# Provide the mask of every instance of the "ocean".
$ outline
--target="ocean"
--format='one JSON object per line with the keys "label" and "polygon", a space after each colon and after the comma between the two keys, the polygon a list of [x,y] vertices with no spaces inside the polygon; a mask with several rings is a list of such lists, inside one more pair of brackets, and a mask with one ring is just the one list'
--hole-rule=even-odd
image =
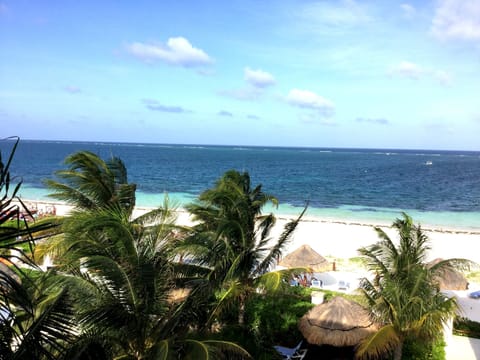
{"label": "ocean", "polygon": [[[333,219],[383,224],[390,224],[405,211],[423,225],[449,228],[480,229],[480,152],[463,151],[302,148],[234,146],[180,145],[76,142],[39,141],[21,140],[11,167],[12,175],[24,180],[20,193],[23,199],[38,200],[48,199],[48,191],[43,185],[43,179],[54,178],[54,172],[64,168],[63,162],[66,156],[80,150],[90,150],[105,159],[113,155],[120,157],[127,166],[130,181],[137,184],[137,205],[146,207],[161,205],[165,194],[178,206],[191,202],[203,191],[213,186],[218,178],[229,169],[249,172],[253,184],[262,184],[265,192],[275,195],[280,201],[279,209],[272,210],[279,214],[295,215],[300,213],[306,201],[310,203],[307,215]],[[0,150],[5,161],[13,142],[4,140],[0,144]]]}

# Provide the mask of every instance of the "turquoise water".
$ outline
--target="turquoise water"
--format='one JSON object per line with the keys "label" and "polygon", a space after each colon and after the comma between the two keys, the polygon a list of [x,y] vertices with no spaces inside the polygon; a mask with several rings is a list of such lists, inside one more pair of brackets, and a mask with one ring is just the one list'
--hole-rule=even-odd
{"label": "turquoise water", "polygon": [[[420,211],[413,209],[408,209],[404,210],[388,208],[371,208],[360,206],[350,205],[344,205],[337,208],[321,208],[309,207],[305,216],[310,216],[332,221],[353,222],[366,223],[378,225],[388,225],[392,223],[394,219],[401,216],[402,211],[404,211],[414,218],[415,222],[420,223],[425,227],[455,228],[476,231],[480,230],[480,213],[476,212]],[[152,194],[137,191],[137,206],[142,207],[155,207],[160,206],[164,203],[165,197],[167,194],[169,203],[174,206],[181,207],[195,200],[195,196],[185,193],[170,193]],[[46,201],[53,201],[55,199],[49,198],[47,189],[37,188],[26,185],[21,187],[20,196],[24,199]],[[286,204],[281,204],[277,209],[270,206],[265,207],[264,212],[268,213],[273,212],[278,216],[286,215],[293,216],[300,214],[303,208]]]}
{"label": "turquoise water", "polygon": [[[249,172],[253,185],[262,184],[265,192],[275,195],[282,205],[274,211],[278,214],[298,215],[307,200],[310,204],[307,215],[342,221],[390,224],[405,211],[424,225],[448,228],[465,228],[480,229],[480,152],[409,150],[299,148],[212,146],[71,142],[33,141],[21,141],[19,145],[11,167],[12,175],[23,180],[22,196],[27,199],[47,199],[43,181],[48,178],[55,179],[55,171],[64,169],[63,161],[67,155],[82,150],[91,151],[106,159],[113,155],[122,158],[127,168],[130,181],[137,184],[137,206],[155,207],[163,203],[164,194],[168,193],[171,201],[181,206],[192,201],[203,191],[214,186],[216,180],[226,171],[232,169]],[[5,159],[11,148],[12,142],[0,141],[0,150]]]}

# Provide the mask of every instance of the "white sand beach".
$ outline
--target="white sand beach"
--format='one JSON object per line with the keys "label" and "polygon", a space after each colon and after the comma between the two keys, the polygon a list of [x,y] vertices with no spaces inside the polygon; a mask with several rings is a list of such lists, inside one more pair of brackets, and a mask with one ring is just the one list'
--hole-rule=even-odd
{"label": "white sand beach", "polygon": [[[395,231],[389,227],[382,224],[350,223],[339,220],[326,220],[317,218],[307,217],[299,225],[288,248],[287,253],[304,244],[308,244],[321,255],[336,258],[349,258],[358,256],[357,250],[361,247],[367,246],[378,241],[378,237],[374,227],[379,226],[392,238],[396,237]],[[437,258],[464,258],[480,263],[480,231],[473,231],[456,229],[423,228],[430,240],[431,248],[428,261]],[[278,234],[287,220],[281,217],[278,221],[277,228]]]}
{"label": "white sand beach", "polygon": [[[379,226],[393,238],[396,236],[395,232],[384,224],[363,223],[344,221],[340,219],[326,219],[310,216],[305,216],[297,228],[284,253],[285,255],[304,244],[308,244],[317,252],[323,256],[335,259],[346,259],[358,256],[357,250],[361,247],[375,243],[378,239],[374,227]],[[465,258],[480,264],[480,229],[476,230],[445,228],[433,228],[423,227],[430,240],[431,249],[428,261],[437,258]],[[54,206],[56,215],[66,215],[72,208],[64,203],[54,202],[24,200],[28,207],[36,209],[40,213],[46,213],[51,212],[51,207]],[[277,239],[286,223],[295,217],[291,216],[277,215],[277,223],[271,234],[273,240]],[[192,225],[192,221],[187,211],[179,210],[177,222],[181,225]],[[151,209],[144,207],[136,207],[132,216],[136,217]]]}

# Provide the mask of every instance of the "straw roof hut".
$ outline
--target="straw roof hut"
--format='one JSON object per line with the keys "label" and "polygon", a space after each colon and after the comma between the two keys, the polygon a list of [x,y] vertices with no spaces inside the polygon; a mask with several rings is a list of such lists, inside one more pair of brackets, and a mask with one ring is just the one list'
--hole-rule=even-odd
{"label": "straw roof hut", "polygon": [[[467,290],[468,286],[468,282],[464,275],[460,272],[452,268],[446,268],[440,273],[435,276],[435,279],[438,283],[440,290]],[[437,264],[444,259],[437,258],[427,264],[429,268]]]}
{"label": "straw roof hut", "polygon": [[329,345],[339,347],[355,346],[368,336],[378,329],[377,325],[373,322],[367,309],[355,302],[338,296],[325,303],[318,305],[313,308],[305,315],[301,319],[298,326],[304,337],[310,344],[317,345]]}
{"label": "straw roof hut", "polygon": [[279,263],[279,265],[289,268],[294,268],[307,267],[311,269],[315,272],[319,272],[329,270],[331,265],[326,259],[315,251],[308,245],[303,245],[297,249],[283,258]]}

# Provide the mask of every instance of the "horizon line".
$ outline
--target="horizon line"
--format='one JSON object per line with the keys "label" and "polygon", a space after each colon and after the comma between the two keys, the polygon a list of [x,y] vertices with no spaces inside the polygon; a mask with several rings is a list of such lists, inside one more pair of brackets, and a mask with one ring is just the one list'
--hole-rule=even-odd
{"label": "horizon line", "polygon": [[281,145],[257,145],[235,144],[220,144],[198,143],[176,143],[146,142],[99,140],[70,140],[48,139],[24,139],[14,136],[1,139],[7,141],[15,141],[16,137],[20,139],[20,144],[22,141],[41,142],[66,143],[76,143],[99,144],[97,145],[106,144],[137,145],[152,145],[175,146],[192,146],[215,147],[235,147],[258,148],[309,149],[345,150],[375,150],[398,151],[425,151],[432,152],[436,151],[451,152],[469,152],[478,153],[480,150],[452,149],[402,148],[374,147],[362,147],[318,146]]}

